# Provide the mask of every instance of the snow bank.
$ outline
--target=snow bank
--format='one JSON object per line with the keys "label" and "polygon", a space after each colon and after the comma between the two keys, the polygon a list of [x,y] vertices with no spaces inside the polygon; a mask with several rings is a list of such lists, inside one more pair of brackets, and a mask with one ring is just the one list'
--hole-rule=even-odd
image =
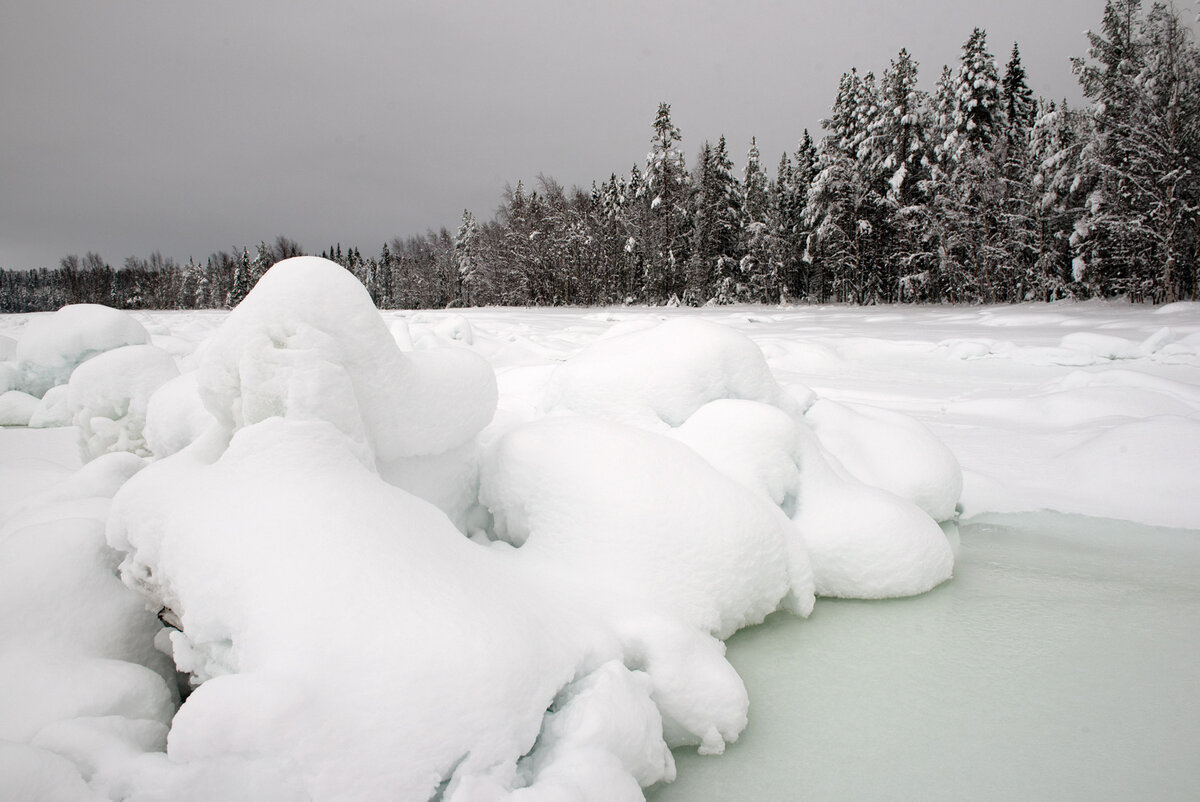
{"label": "snow bank", "polygon": [[719,398],[751,399],[774,405],[791,405],[791,401],[772,376],[761,350],[752,340],[729,328],[700,319],[676,318],[646,329],[640,320],[631,331],[595,341],[559,367],[551,377],[546,393],[545,407],[607,417],[659,429],[681,425],[701,405]]}
{"label": "snow bank", "polygon": [[1200,420],[1160,415],[1153,419],[1129,421],[1110,427],[1051,459],[1045,468],[1047,480],[1056,484],[1056,491],[1070,501],[1058,505],[1068,510],[1097,516],[1139,520],[1162,526],[1200,528],[1200,512],[1197,508],[1197,479],[1200,475]]}
{"label": "snow bank", "polygon": [[65,383],[78,365],[97,354],[127,345],[145,344],[149,342],[149,335],[141,324],[122,311],[99,305],[80,304],[65,306],[52,314],[32,318],[24,330],[13,354],[17,372],[17,388],[40,398],[51,387]]}
{"label": "snow bank", "polygon": [[68,405],[79,433],[81,453],[85,461],[111,451],[126,451],[142,456],[151,455],[144,434],[148,404],[152,395],[160,386],[180,375],[174,358],[166,352],[152,345],[137,345],[118,348],[95,357],[80,366],[72,373],[69,383]]}

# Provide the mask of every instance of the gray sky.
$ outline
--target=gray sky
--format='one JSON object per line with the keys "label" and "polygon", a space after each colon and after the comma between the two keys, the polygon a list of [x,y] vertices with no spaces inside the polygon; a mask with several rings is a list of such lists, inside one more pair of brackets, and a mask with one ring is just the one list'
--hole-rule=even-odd
{"label": "gray sky", "polygon": [[0,18],[0,267],[56,266],[62,255],[96,250],[116,267],[129,255],[148,256],[154,249],[183,260],[285,234],[315,252],[336,241],[373,253],[390,237],[457,225],[463,208],[490,219],[506,184],[545,173],[566,185],[586,185],[644,161],[658,101],[669,101],[690,164],[703,141],[725,135],[740,170],[751,135],[756,135],[769,172],[808,127],[816,139],[842,73],[852,67],[880,73],[902,46],[920,61],[922,84],[930,89],[944,63],[954,64],[974,25],[984,28],[1001,70],[1017,40],[1033,90],[1048,97],[1080,98],[1067,58],[1086,53],[1085,30],[1099,27],[1103,0],[858,0],[721,2],[529,0],[442,2],[229,0],[5,0]]}

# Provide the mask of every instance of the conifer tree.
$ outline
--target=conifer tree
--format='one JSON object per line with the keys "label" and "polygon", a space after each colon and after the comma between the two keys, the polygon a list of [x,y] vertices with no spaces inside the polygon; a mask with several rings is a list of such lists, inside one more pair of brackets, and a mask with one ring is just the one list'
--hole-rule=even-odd
{"label": "conifer tree", "polygon": [[689,185],[684,156],[679,147],[681,134],[670,118],[670,105],[664,102],[659,104],[653,128],[654,132],[645,175],[645,192],[648,199],[647,229],[644,233],[645,246],[646,294],[650,302],[663,302],[682,293],[683,267],[687,262],[687,227],[690,216],[688,206]]}

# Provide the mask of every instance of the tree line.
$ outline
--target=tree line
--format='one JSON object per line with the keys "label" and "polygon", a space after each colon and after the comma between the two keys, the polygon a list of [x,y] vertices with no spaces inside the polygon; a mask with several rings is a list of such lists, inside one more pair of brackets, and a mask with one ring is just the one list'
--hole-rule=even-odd
{"label": "tree line", "polygon": [[[381,308],[487,305],[838,302],[860,303],[923,302],[987,303],[1097,296],[1156,302],[1198,297],[1200,285],[1200,52],[1173,7],[1157,3],[1144,11],[1140,0],[1107,0],[1099,32],[1088,33],[1088,55],[1071,61],[1087,102],[1082,108],[1033,96],[1016,44],[1002,72],[979,28],[966,40],[956,70],[945,66],[931,93],[918,89],[918,63],[903,49],[878,77],[854,69],[843,75],[820,142],[805,131],[795,152],[784,153],[770,176],[752,139],[741,176],[735,174],[725,138],[703,143],[689,168],[667,103],[658,106],[646,163],[569,192],[549,176],[508,188],[493,220],[481,222],[465,210],[459,228],[390,241],[374,256],[338,244],[321,252],[358,276]],[[297,243],[281,236],[271,243],[214,254],[203,263],[130,258],[116,271],[95,254],[65,257],[58,269],[3,273],[2,311],[56,308],[67,302],[93,301],[126,308],[229,308],[237,303],[271,263],[302,252]]]}

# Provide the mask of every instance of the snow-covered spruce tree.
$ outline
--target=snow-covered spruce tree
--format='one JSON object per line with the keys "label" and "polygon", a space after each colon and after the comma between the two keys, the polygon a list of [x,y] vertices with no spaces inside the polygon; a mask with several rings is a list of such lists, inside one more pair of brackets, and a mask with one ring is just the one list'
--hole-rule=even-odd
{"label": "snow-covered spruce tree", "polygon": [[778,302],[781,296],[783,267],[776,243],[776,228],[771,219],[771,203],[769,182],[762,168],[756,139],[752,137],[743,178],[740,197],[742,252],[740,271],[748,285],[748,298],[756,302],[771,303]]}
{"label": "snow-covered spruce tree", "polygon": [[818,158],[818,172],[810,187],[806,203],[805,224],[809,231],[806,256],[813,262],[818,298],[823,301],[830,297],[841,302],[874,303],[884,299],[880,268],[884,258],[884,244],[888,241],[887,184],[881,174],[872,172],[871,167],[877,144],[870,126],[878,113],[878,95],[873,74],[861,77],[853,70],[842,77],[831,117],[822,123],[830,133],[822,142]]}
{"label": "snow-covered spruce tree", "polygon": [[476,244],[480,233],[474,216],[469,210],[464,209],[459,228],[456,233],[454,244],[454,261],[457,280],[457,301],[462,306],[471,306],[472,287],[477,273],[477,263]]}
{"label": "snow-covered spruce tree", "polygon": [[1037,265],[1039,249],[1037,199],[1033,184],[1035,167],[1031,150],[1031,132],[1037,113],[1032,91],[1027,84],[1025,71],[1021,63],[1018,45],[1014,43],[1002,82],[1001,101],[1004,108],[1004,136],[995,146],[1002,157],[1001,178],[1002,183],[1001,240],[1005,254],[1000,273],[1004,280],[1001,299],[1014,301],[1031,300],[1044,294]]}
{"label": "snow-covered spruce tree", "polygon": [[687,286],[684,299],[690,304],[697,305],[712,301],[719,303],[731,303],[743,298],[739,265],[741,237],[741,212],[737,182],[733,175],[724,137],[721,137],[716,148],[706,142],[702,150],[693,183],[692,241],[687,269]]}
{"label": "snow-covered spruce tree", "polygon": [[689,200],[690,186],[684,156],[679,146],[681,134],[670,118],[670,105],[660,102],[653,126],[654,131],[645,174],[645,196],[648,200],[647,226],[643,234],[643,252],[645,259],[645,299],[655,304],[667,301],[682,294],[684,267],[687,263],[688,224],[690,219]]}
{"label": "snow-covered spruce tree", "polygon": [[942,279],[949,301],[992,302],[1006,299],[1009,277],[1000,271],[1006,266],[1002,224],[1003,205],[1002,148],[1004,121],[997,68],[993,56],[986,50],[986,34],[977,27],[963,46],[961,62],[953,81],[953,103],[949,129],[941,146],[943,178],[939,183],[935,216],[941,217]]}
{"label": "snow-covered spruce tree", "polygon": [[1030,133],[1030,149],[1033,172],[1031,180],[1034,195],[1037,238],[1037,253],[1032,291],[1033,299],[1050,300],[1072,296],[1081,291],[1072,277],[1071,239],[1075,223],[1082,215],[1087,192],[1077,170],[1083,148],[1089,140],[1091,131],[1090,120],[1081,112],[1071,109],[1065,100],[1060,104],[1043,100],[1038,103],[1038,113]]}
{"label": "snow-covered spruce tree", "polygon": [[1200,56],[1189,31],[1172,8],[1156,3],[1143,17],[1139,0],[1110,0],[1105,8],[1101,32],[1089,32],[1089,58],[1074,60],[1074,68],[1091,106],[1089,111],[1094,129],[1094,141],[1080,151],[1079,178],[1091,186],[1085,212],[1076,226],[1074,276],[1102,293],[1166,302],[1197,294],[1197,214],[1200,207],[1200,180],[1196,166],[1200,153]]}
{"label": "snow-covered spruce tree", "polygon": [[818,149],[809,132],[806,128],[795,152],[791,174],[790,197],[790,213],[781,219],[779,229],[786,260],[790,266],[784,268],[789,292],[795,298],[813,298],[813,266],[807,255],[808,237],[811,232],[807,225],[807,206],[809,193],[818,173]]}
{"label": "snow-covered spruce tree", "polygon": [[925,189],[931,170],[932,146],[929,139],[932,126],[925,94],[917,88],[918,64],[904,48],[884,73],[880,84],[879,109],[871,123],[869,173],[886,182],[886,227],[889,237],[880,267],[883,299],[888,300],[920,300],[925,297],[924,286],[928,279],[932,257],[927,244],[927,215]]}

